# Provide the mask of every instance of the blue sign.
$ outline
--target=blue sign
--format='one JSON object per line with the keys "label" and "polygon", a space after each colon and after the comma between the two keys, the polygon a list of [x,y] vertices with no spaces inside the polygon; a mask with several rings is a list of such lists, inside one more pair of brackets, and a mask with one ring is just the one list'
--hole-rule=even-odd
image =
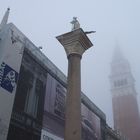
{"label": "blue sign", "polygon": [[18,77],[18,73],[5,63],[3,61],[2,64],[0,66],[0,87],[1,87],[6,90],[10,92],[11,93],[12,93],[17,83]]}

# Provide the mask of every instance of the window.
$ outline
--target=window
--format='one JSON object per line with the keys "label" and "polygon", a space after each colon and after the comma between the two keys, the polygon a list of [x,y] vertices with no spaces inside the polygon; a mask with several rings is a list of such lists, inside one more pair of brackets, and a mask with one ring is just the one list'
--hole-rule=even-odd
{"label": "window", "polygon": [[114,87],[119,87],[127,85],[127,79],[121,79],[123,80],[114,81]]}
{"label": "window", "polygon": [[29,110],[29,101],[30,95],[31,87],[28,87],[26,90],[26,98],[24,110],[27,114],[29,112],[28,108]]}
{"label": "window", "polygon": [[35,90],[34,99],[34,104],[33,109],[34,117],[35,115],[37,119],[38,118],[40,120],[42,120],[43,111],[44,107],[44,90],[45,92],[44,88],[43,83],[41,80],[37,79],[36,82]]}
{"label": "window", "polygon": [[26,110],[27,112],[27,104],[29,97],[29,93],[31,89],[31,84],[32,74],[27,70],[25,70],[24,66],[21,66],[19,78],[16,92],[15,100],[13,109],[17,111],[24,111]]}

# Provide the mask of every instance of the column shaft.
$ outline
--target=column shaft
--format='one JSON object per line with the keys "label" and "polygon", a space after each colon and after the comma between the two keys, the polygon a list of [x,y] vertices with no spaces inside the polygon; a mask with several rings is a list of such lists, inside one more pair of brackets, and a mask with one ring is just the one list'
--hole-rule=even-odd
{"label": "column shaft", "polygon": [[77,54],[70,54],[68,57],[68,84],[67,91],[66,108],[66,115],[65,120],[66,118],[65,129],[65,140],[81,140],[81,71],[80,73],[81,65],[81,56]]}

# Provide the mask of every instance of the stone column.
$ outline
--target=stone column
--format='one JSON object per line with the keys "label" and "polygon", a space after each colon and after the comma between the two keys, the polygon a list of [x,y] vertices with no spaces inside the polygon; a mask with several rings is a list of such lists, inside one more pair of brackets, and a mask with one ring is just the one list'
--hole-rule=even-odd
{"label": "stone column", "polygon": [[81,61],[82,55],[85,51],[86,50],[92,46],[92,44],[91,42],[86,35],[84,31],[80,28],[67,33],[56,37],[58,40],[63,46],[66,52],[68,60],[68,75],[67,94],[66,105],[65,124],[65,134],[64,139],[67,140],[81,140],[81,65]]}

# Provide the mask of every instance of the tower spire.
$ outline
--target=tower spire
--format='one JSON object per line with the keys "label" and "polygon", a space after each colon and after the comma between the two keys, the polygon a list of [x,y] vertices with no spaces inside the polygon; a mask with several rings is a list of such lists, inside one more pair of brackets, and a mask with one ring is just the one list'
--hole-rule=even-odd
{"label": "tower spire", "polygon": [[113,58],[112,56],[112,61],[114,62],[118,61],[117,62],[120,60],[125,60],[125,58],[119,45],[117,41],[115,48],[114,49]]}
{"label": "tower spire", "polygon": [[0,24],[0,30],[4,29],[3,28],[7,23],[9,15],[10,8],[7,8],[7,11],[6,11],[2,20]]}

